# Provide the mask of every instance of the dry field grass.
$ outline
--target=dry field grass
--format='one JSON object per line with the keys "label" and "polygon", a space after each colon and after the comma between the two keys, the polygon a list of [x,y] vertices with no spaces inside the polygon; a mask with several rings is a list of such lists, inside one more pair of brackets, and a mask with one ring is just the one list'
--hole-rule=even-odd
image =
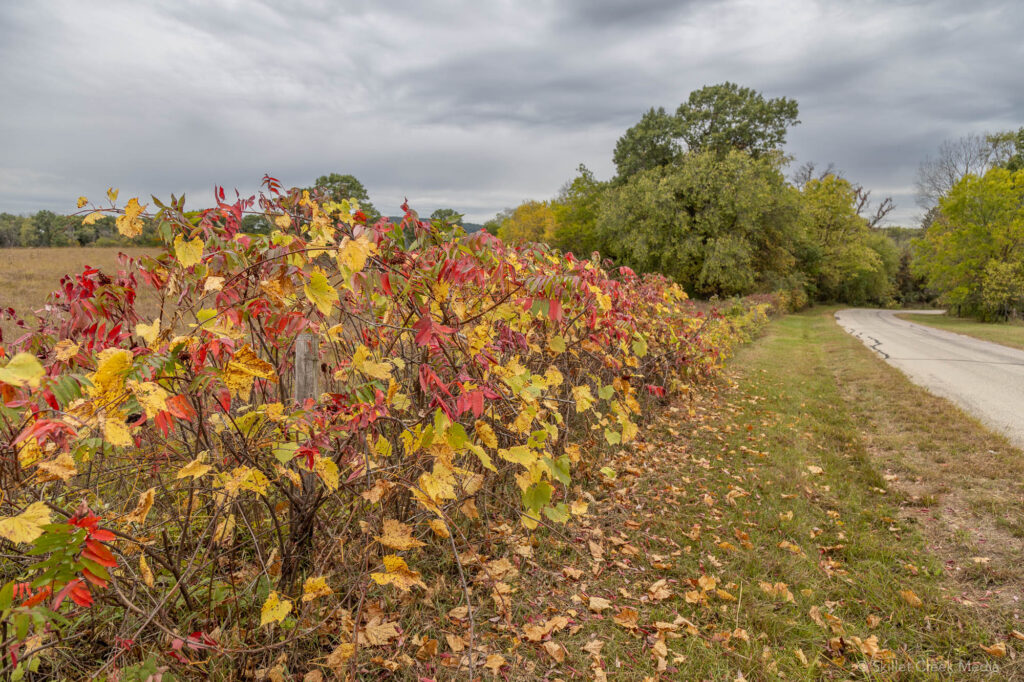
{"label": "dry field grass", "polygon": [[[96,248],[70,247],[66,248],[20,248],[0,249],[0,308],[14,308],[17,313],[24,316],[41,307],[49,293],[56,289],[61,278],[66,274],[79,272],[86,266],[97,267],[105,271],[115,271],[118,266],[118,254],[123,252],[131,256],[138,256],[155,253],[156,249],[148,248],[114,247]],[[5,335],[13,328],[9,323],[0,321],[0,329]]]}

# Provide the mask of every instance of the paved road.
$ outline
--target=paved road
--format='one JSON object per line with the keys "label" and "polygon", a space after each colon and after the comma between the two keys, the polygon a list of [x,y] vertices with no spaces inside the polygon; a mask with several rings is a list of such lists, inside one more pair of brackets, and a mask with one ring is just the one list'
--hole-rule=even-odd
{"label": "paved road", "polygon": [[909,322],[896,317],[896,312],[933,313],[937,311],[898,311],[863,309],[845,309],[834,314],[838,323],[918,384],[943,397],[949,399],[994,429],[1003,433],[1018,447],[1024,447],[1024,351]]}

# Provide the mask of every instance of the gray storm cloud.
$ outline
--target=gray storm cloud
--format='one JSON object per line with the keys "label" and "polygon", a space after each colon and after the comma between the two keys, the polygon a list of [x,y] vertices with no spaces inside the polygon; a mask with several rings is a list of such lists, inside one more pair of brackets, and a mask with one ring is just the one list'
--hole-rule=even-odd
{"label": "gray storm cloud", "polygon": [[896,223],[911,224],[918,213],[912,191],[915,167],[944,140],[972,132],[1017,128],[1024,123],[1024,89],[1020,88],[1024,11],[1017,2],[700,2],[577,0],[566,2],[104,2],[3,3],[0,9],[0,87],[5,94],[0,119],[0,211],[69,210],[79,194],[99,197],[107,186],[120,186],[123,196],[188,192],[192,205],[203,205],[216,183],[251,193],[266,171],[288,184],[307,185],[318,175],[338,170],[359,176],[383,213],[394,213],[405,196],[422,212],[450,205],[478,222],[524,199],[551,197],[582,161],[605,178],[612,173],[611,152],[618,136],[650,106],[674,107],[700,86],[727,80],[799,100],[802,124],[791,132],[787,151],[800,161],[834,162],[848,177],[897,200]]}

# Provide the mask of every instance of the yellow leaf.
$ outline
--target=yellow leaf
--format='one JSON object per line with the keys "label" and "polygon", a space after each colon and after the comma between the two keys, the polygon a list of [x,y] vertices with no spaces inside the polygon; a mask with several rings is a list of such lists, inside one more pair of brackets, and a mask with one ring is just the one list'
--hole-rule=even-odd
{"label": "yellow leaf", "polygon": [[634,630],[638,628],[639,613],[636,609],[629,607],[622,607],[613,617],[613,621],[618,625],[627,629]]}
{"label": "yellow leaf", "polygon": [[326,664],[341,678],[342,667],[355,653],[355,645],[349,642],[345,642],[338,645],[326,659]]}
{"label": "yellow leaf", "polygon": [[292,222],[290,216],[287,214],[283,214],[275,217],[274,222],[276,226],[282,229],[286,229],[290,227]]}
{"label": "yellow leaf", "polygon": [[174,240],[173,244],[176,258],[183,267],[188,268],[201,263],[204,247],[204,243],[200,237],[196,237],[189,241],[185,241],[181,235],[177,235]]}
{"label": "yellow leaf", "polygon": [[154,504],[155,494],[155,487],[148,488],[148,490],[141,494],[134,510],[121,520],[127,523],[131,523],[144,524],[147,515]]}
{"label": "yellow leaf", "polygon": [[489,654],[485,660],[484,667],[491,670],[497,676],[503,666],[508,665],[506,660],[501,654]]}
{"label": "yellow leaf", "polygon": [[351,359],[351,363],[352,368],[374,378],[381,379],[389,379],[392,371],[392,367],[390,363],[386,362],[379,363],[371,361],[372,355],[368,348],[361,343]]}
{"label": "yellow leaf", "polygon": [[203,292],[219,291],[222,289],[225,279],[224,277],[216,276],[209,276],[204,282]]}
{"label": "yellow leaf", "polygon": [[180,469],[175,476],[177,481],[186,477],[192,477],[193,480],[197,480],[209,472],[212,467],[203,463],[205,456],[205,451],[195,459]]}
{"label": "yellow leaf", "polygon": [[610,601],[604,598],[594,596],[590,596],[588,604],[588,608],[595,613],[600,613],[611,607]]}
{"label": "yellow leaf", "polygon": [[147,205],[139,205],[137,198],[131,198],[125,207],[123,215],[119,215],[116,220],[116,225],[119,232],[123,235],[130,238],[135,237],[142,233],[144,225],[139,216],[145,209]]}
{"label": "yellow leaf", "polygon": [[361,271],[364,267],[369,256],[376,252],[376,245],[364,234],[357,239],[353,240],[348,237],[344,238],[340,247],[338,257],[339,264],[348,269],[352,274]]}
{"label": "yellow leaf", "polygon": [[224,383],[234,395],[239,396],[243,401],[247,401],[251,394],[253,378],[260,378],[275,382],[277,378],[273,365],[261,359],[249,345],[245,345],[236,352],[221,376]]}
{"label": "yellow leaf", "polygon": [[61,454],[52,461],[42,463],[38,465],[38,469],[46,474],[41,480],[54,480],[59,479],[66,482],[78,473],[74,459],[66,452]]}
{"label": "yellow leaf", "polygon": [[334,591],[327,585],[325,577],[321,576],[319,577],[308,578],[304,581],[302,601],[307,602],[314,600],[320,597],[332,595]]}
{"label": "yellow leaf", "polygon": [[145,558],[145,553],[140,554],[139,563],[139,568],[141,576],[145,585],[149,587],[153,587],[155,582],[154,580],[154,576]]}
{"label": "yellow leaf", "polygon": [[496,435],[492,427],[487,423],[481,420],[477,420],[474,426],[474,430],[481,445],[494,449],[498,448],[498,443]]}
{"label": "yellow leaf", "polygon": [[439,519],[430,519],[428,524],[435,535],[441,538],[450,538],[450,533],[445,523]]}
{"label": "yellow leaf", "polygon": [[118,196],[119,190],[115,188],[108,188],[107,193],[106,192],[108,199],[112,202],[116,202]]}
{"label": "yellow leaf", "polygon": [[106,441],[115,446],[124,447],[129,447],[134,445],[134,440],[131,436],[127,427],[123,420],[117,417],[112,418],[107,418],[103,420],[103,434]]}
{"label": "yellow leaf", "polygon": [[390,622],[368,624],[364,630],[363,634],[366,644],[373,646],[379,646],[387,644],[401,635],[397,623],[388,621]]}
{"label": "yellow leaf", "polygon": [[329,283],[327,278],[323,272],[315,271],[312,274],[308,283],[304,284],[304,290],[307,297],[318,309],[325,316],[329,315],[334,305],[339,299],[337,292]]}
{"label": "yellow leaf", "polygon": [[314,467],[316,472],[329,490],[334,491],[338,490],[340,476],[338,466],[334,461],[326,457],[320,456],[315,460]]}
{"label": "yellow leaf", "polygon": [[68,338],[57,343],[54,348],[57,360],[62,361],[66,361],[73,358],[77,355],[80,348],[78,344],[73,342]]}
{"label": "yellow leaf", "polygon": [[95,211],[86,215],[83,219],[82,224],[86,226],[94,224],[100,219],[104,217],[103,213],[99,211]]}
{"label": "yellow leaf", "polygon": [[51,513],[45,502],[37,501],[28,506],[23,512],[15,516],[0,518],[0,536],[14,543],[31,543],[43,533],[42,527],[50,523],[51,519]]}
{"label": "yellow leaf", "polygon": [[77,201],[77,208],[81,208],[86,205],[88,201],[87,197],[83,196],[80,196]]}
{"label": "yellow leaf", "polygon": [[911,590],[901,590],[899,593],[905,602],[912,607],[917,608],[923,606],[922,600]]}
{"label": "yellow leaf", "polygon": [[983,650],[990,655],[996,658],[1002,658],[1006,656],[1006,646],[1005,642],[998,642],[990,646],[980,645]]}
{"label": "yellow leaf", "polygon": [[168,392],[156,383],[152,382],[129,382],[129,388],[145,411],[148,417],[152,419],[156,417],[159,413],[167,409],[166,401],[169,396]]}
{"label": "yellow leaf", "polygon": [[408,550],[417,547],[426,546],[424,543],[412,537],[413,528],[394,519],[385,519],[383,522],[383,533],[375,538],[383,545],[396,550]]}
{"label": "yellow leaf", "polygon": [[45,374],[45,369],[37,358],[30,353],[20,352],[13,357],[0,371],[0,382],[19,387],[28,385],[33,387],[38,386],[39,381]]}
{"label": "yellow leaf", "polygon": [[420,574],[410,569],[404,559],[396,555],[387,555],[382,559],[387,573],[373,572],[370,577],[380,585],[391,584],[403,591],[410,591],[412,587],[418,585],[426,590],[426,585],[422,582]]}
{"label": "yellow leaf", "polygon": [[268,596],[261,609],[261,626],[276,622],[279,623],[285,619],[292,610],[292,602],[286,599],[281,599],[276,591],[272,591]]}
{"label": "yellow leaf", "polygon": [[583,412],[589,409],[594,404],[595,400],[588,385],[584,385],[572,387],[572,392],[575,403],[575,408],[577,413]]}
{"label": "yellow leaf", "polygon": [[230,514],[225,518],[220,521],[215,529],[211,539],[215,544],[222,545],[228,545],[232,539],[236,525],[236,518],[234,514]]}
{"label": "yellow leaf", "polygon": [[152,346],[154,342],[160,334],[160,317],[157,317],[153,322],[147,325],[144,323],[138,323],[135,327],[135,333],[144,341],[146,346]]}

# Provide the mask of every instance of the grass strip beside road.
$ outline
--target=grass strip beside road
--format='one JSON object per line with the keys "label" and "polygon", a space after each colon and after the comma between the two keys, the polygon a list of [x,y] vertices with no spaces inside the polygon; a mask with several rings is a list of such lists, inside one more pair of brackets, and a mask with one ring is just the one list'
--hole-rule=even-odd
{"label": "grass strip beside road", "polygon": [[1016,322],[992,323],[980,322],[976,320],[945,315],[907,314],[897,314],[897,317],[911,322],[973,337],[982,340],[1024,350],[1024,324]]}
{"label": "grass strip beside road", "polygon": [[[819,310],[774,321],[764,337],[742,350],[732,364],[735,383],[673,406],[644,430],[644,441],[619,453],[609,465],[617,471],[593,502],[591,518],[572,543],[539,542],[534,571],[524,570],[519,617],[542,623],[563,614],[573,624],[535,651],[529,674],[573,677],[619,675],[618,679],[767,679],[782,674],[788,679],[991,679],[1024,676],[1024,669],[1014,656],[1016,619],[1012,602],[975,596],[1017,585],[1022,568],[990,556],[990,562],[960,564],[959,554],[979,551],[967,538],[955,554],[935,549],[948,530],[944,524],[923,525],[918,517],[946,515],[937,490],[929,507],[900,486],[912,463],[901,469],[891,448],[906,439],[917,442],[933,457],[949,461],[973,447],[998,460],[1020,455],[947,403],[922,392],[835,325],[830,312]],[[992,514],[965,501],[949,500],[956,514]],[[894,403],[893,422],[877,423],[871,409]],[[963,436],[950,439],[931,422],[937,417]],[[972,485],[996,485],[982,474]]]}

